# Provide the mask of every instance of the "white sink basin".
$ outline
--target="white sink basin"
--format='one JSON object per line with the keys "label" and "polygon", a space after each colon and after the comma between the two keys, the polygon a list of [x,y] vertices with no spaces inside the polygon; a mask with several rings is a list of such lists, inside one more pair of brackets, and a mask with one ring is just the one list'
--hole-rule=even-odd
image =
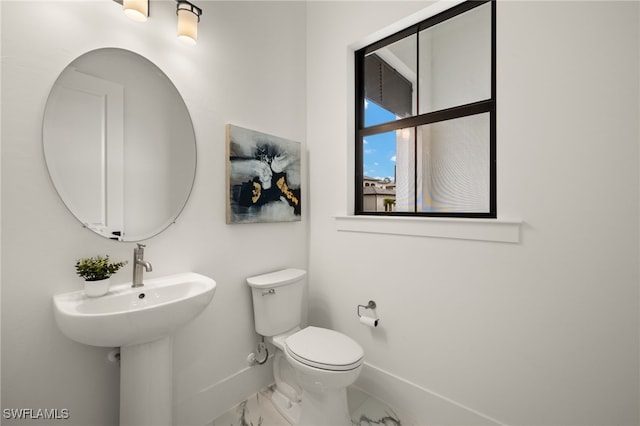
{"label": "white sink basin", "polygon": [[153,341],[170,335],[178,328],[195,318],[211,301],[215,292],[216,284],[214,280],[196,273],[184,273],[145,280],[142,287],[132,288],[130,283],[113,286],[106,295],[99,297],[87,297],[82,290],[53,296],[56,322],[63,333],[72,340],[88,345],[110,347],[128,346]]}

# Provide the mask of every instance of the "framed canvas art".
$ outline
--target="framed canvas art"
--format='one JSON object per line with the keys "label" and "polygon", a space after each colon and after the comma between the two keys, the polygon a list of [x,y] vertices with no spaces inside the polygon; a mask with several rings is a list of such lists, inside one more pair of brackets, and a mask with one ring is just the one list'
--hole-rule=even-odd
{"label": "framed canvas art", "polygon": [[226,134],[228,161],[227,166],[227,223],[231,224],[269,222],[301,221],[301,201],[300,197],[301,177],[301,143],[232,125],[227,123]]}

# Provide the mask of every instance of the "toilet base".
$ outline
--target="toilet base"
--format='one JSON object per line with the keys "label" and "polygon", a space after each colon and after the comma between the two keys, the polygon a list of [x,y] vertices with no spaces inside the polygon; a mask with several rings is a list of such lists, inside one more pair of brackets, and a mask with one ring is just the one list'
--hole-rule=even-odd
{"label": "toilet base", "polygon": [[297,382],[294,370],[289,364],[282,351],[278,346],[276,346],[273,364],[273,372],[276,386],[272,395],[271,399],[278,412],[291,424],[295,424],[299,420],[300,406],[300,397],[302,390]]}
{"label": "toilet base", "polygon": [[346,387],[329,391],[315,392],[305,389],[302,396],[299,421],[292,424],[298,426],[352,426],[347,403]]}
{"label": "toilet base", "polygon": [[273,404],[277,410],[287,421],[289,423],[293,425],[297,424],[300,417],[300,403],[293,402],[276,388],[276,389],[272,395],[271,400]]}

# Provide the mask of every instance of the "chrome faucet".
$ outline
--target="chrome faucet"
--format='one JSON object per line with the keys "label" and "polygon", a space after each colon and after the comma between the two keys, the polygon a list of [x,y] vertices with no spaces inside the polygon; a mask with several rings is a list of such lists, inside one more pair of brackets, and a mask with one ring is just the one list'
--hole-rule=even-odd
{"label": "chrome faucet", "polygon": [[134,249],[133,270],[133,276],[132,287],[134,288],[143,286],[143,268],[148,272],[152,272],[152,265],[148,262],[144,260],[144,251],[145,245],[138,243]]}

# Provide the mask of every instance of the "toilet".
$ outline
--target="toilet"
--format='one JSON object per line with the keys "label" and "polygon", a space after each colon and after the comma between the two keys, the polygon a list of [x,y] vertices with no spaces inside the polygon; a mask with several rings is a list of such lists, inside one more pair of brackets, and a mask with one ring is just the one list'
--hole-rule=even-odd
{"label": "toilet", "polygon": [[277,410],[293,425],[314,426],[352,426],[347,405],[346,388],[355,382],[361,372],[364,353],[362,347],[350,337],[333,330],[311,326],[301,329],[303,294],[306,271],[299,269],[286,269],[246,279],[251,288],[256,332],[276,348],[273,365],[276,385],[272,401]]}

